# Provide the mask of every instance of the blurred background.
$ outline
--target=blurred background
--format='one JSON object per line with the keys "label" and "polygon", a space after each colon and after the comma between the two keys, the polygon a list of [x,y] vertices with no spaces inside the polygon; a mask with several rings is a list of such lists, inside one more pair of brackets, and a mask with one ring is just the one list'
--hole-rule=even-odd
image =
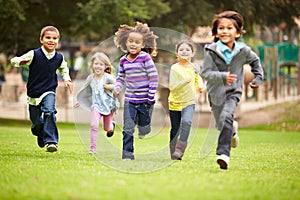
{"label": "blurred background", "polygon": [[[211,22],[214,14],[227,10],[235,10],[244,16],[246,33],[240,40],[250,46],[259,56],[264,67],[265,77],[263,84],[256,90],[249,89],[248,84],[251,80],[252,75],[248,66],[245,66],[245,77],[244,94],[240,107],[237,111],[236,118],[242,119],[243,113],[268,105],[291,100],[299,100],[300,90],[299,50],[300,34],[300,0],[245,0],[241,1],[231,0],[222,1],[218,0],[134,0],[62,0],[58,1],[38,0],[16,0],[6,1],[0,0],[0,118],[15,118],[28,119],[26,96],[26,85],[28,74],[28,68],[12,68],[9,63],[10,58],[21,55],[32,49],[40,47],[39,36],[41,28],[47,25],[55,25],[60,31],[61,37],[58,49],[65,57],[68,63],[71,76],[75,85],[74,95],[89,73],[88,64],[88,56],[94,52],[102,41],[112,37],[121,24],[134,25],[136,21],[146,23],[151,27],[159,27],[176,31],[190,37],[198,46],[198,56],[195,61],[201,66],[202,53],[204,45],[212,42],[211,29]],[[158,105],[167,111],[168,85],[168,75],[170,66],[175,60],[175,55],[162,51],[153,59],[157,64],[160,82],[157,97]],[[57,90],[57,99],[58,117],[59,121],[73,122],[73,96],[68,94],[67,90],[61,82]],[[198,104],[197,113],[202,114],[203,126],[205,126],[205,115],[209,121],[209,108],[206,93],[198,95]],[[106,48],[100,50],[109,55],[116,54],[117,49]],[[168,44],[168,38],[161,37],[160,43]],[[118,64],[117,59],[114,64],[117,74]],[[169,48],[173,50],[173,46]]]}

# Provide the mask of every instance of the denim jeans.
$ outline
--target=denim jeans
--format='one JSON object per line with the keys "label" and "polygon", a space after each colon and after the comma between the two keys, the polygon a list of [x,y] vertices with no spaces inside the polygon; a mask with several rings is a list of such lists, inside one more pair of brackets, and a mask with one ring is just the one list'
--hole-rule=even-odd
{"label": "denim jeans", "polygon": [[138,127],[138,134],[143,136],[151,132],[151,119],[154,105],[150,105],[146,103],[137,104],[133,104],[128,102],[125,102],[124,106],[123,119],[123,151],[122,156],[123,160],[125,158],[134,159],[134,154],[133,156],[134,149],[133,145],[134,139],[133,135],[135,126],[137,125]]}
{"label": "denim jeans", "polygon": [[236,97],[232,96],[227,96],[224,105],[216,106],[218,105],[211,104],[211,106],[216,123],[218,130],[220,130],[220,134],[218,140],[218,144],[216,152],[217,155],[226,154],[224,155],[230,156],[231,142],[232,136],[235,134],[234,131],[233,125],[234,115],[235,110],[239,101],[240,100]]}
{"label": "denim jeans", "polygon": [[193,104],[186,107],[181,111],[177,111],[169,110],[170,122],[171,122],[170,139],[170,145],[176,145],[179,136],[179,140],[183,142],[187,142],[189,136],[193,117],[195,108],[195,104]]}
{"label": "denim jeans", "polygon": [[45,144],[50,143],[58,144],[58,132],[56,124],[56,117],[55,115],[57,112],[55,108],[55,94],[51,93],[44,97],[40,104],[36,106],[33,105],[29,105],[29,113],[32,124],[31,128],[33,135],[44,138],[43,139]]}

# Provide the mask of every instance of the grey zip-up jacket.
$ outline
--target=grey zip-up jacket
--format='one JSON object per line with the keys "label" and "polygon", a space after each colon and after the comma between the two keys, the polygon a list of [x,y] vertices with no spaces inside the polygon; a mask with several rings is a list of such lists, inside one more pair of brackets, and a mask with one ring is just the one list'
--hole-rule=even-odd
{"label": "grey zip-up jacket", "polygon": [[[92,90],[90,86],[94,76],[94,74],[90,74],[87,78],[83,86],[81,87],[76,96],[77,98],[78,103],[85,109],[89,111],[92,111],[91,107],[92,105]],[[109,85],[110,89],[111,90],[105,90],[106,93],[110,96],[115,99],[116,105],[117,106],[113,109],[116,113],[116,111],[119,107],[119,103],[118,99],[113,97],[113,93],[116,82],[114,77],[110,74],[106,73],[104,73],[103,78],[105,83]]]}
{"label": "grey zip-up jacket", "polygon": [[[205,46],[205,55],[201,75],[207,82],[207,89],[208,93],[209,101],[215,105],[221,105],[226,101],[226,96],[231,95],[237,97],[239,101],[243,92],[244,76],[244,65],[248,63],[251,67],[251,71],[255,77],[252,82],[252,83],[259,86],[263,78],[263,69],[261,65],[259,57],[251,50],[251,48],[245,45],[233,58],[230,64],[226,64],[226,63],[220,51],[217,47],[217,43],[213,43]],[[237,75],[237,81],[230,85],[226,85],[226,76],[228,72]]]}

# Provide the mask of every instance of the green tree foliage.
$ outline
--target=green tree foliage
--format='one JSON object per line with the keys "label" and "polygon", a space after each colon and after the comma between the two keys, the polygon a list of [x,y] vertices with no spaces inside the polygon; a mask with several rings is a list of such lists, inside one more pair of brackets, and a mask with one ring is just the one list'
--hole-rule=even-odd
{"label": "green tree foliage", "polygon": [[215,7],[216,12],[220,12],[224,10],[234,10],[240,12],[244,16],[245,20],[245,27],[247,31],[251,32],[254,24],[257,24],[263,26],[278,26],[282,22],[286,22],[290,27],[294,25],[293,21],[290,16],[300,16],[300,0],[242,0],[244,1],[230,0],[223,1],[217,0],[205,0],[210,3]]}
{"label": "green tree foliage", "polygon": [[186,35],[191,35],[194,31],[197,26],[202,25],[210,25],[211,20],[215,11],[213,6],[208,2],[201,0],[196,1],[192,0],[184,0],[186,1],[178,0],[165,0],[170,5],[171,11],[160,16],[153,18],[150,22],[151,26],[170,28],[188,34]]}
{"label": "green tree foliage", "polygon": [[3,0],[0,0],[0,19],[1,23],[0,28],[0,52],[11,53],[13,53],[14,49],[18,48],[18,43],[17,45],[18,39],[18,34],[19,26],[26,21],[25,13],[24,9],[20,3],[16,0],[7,1]]}
{"label": "green tree foliage", "polygon": [[4,53],[9,56],[16,55],[33,48],[39,47],[39,34],[42,27],[51,24],[57,26],[61,32],[62,37],[62,41],[71,41],[98,42],[114,34],[120,24],[129,24],[133,25],[135,21],[145,22],[152,26],[173,29],[191,35],[196,27],[202,25],[210,25],[214,14],[226,10],[235,10],[241,13],[245,18],[245,29],[251,33],[251,29],[254,24],[270,26],[277,25],[284,21],[289,25],[293,25],[292,16],[300,16],[300,0],[245,0],[241,1],[231,0],[222,1],[218,0],[187,0],[183,1],[179,0],[79,0],[55,0],[51,1],[47,0],[0,0],[0,52]]}
{"label": "green tree foliage", "polygon": [[128,0],[91,0],[85,4],[78,4],[80,9],[79,13],[77,13],[77,21],[72,28],[72,32],[76,33],[77,36],[82,36],[86,40],[94,40],[98,41],[114,34],[114,33],[118,28],[120,24],[132,24],[136,21],[146,22],[154,17],[158,17],[162,14],[170,10],[167,3],[163,3],[159,0],[134,0],[136,1]]}
{"label": "green tree foliage", "polygon": [[56,25],[62,33],[62,39],[66,39],[72,34],[69,27],[72,27],[72,24],[76,23],[74,16],[74,13],[78,10],[76,2],[86,2],[84,1],[78,1],[66,0],[58,1],[36,0],[8,0],[10,1],[0,0],[0,18],[1,22],[0,29],[0,52],[4,52],[8,56],[16,55],[33,48],[39,47],[39,36],[41,28],[47,25]]}
{"label": "green tree foliage", "polygon": [[68,41],[98,41],[114,34],[120,24],[127,23],[132,24],[137,20],[145,22],[166,12],[170,11],[168,3],[164,3],[159,0],[137,0],[133,1],[129,0],[62,0],[58,1],[38,0],[29,0],[25,1],[21,0],[0,0],[0,18],[1,22],[0,29],[0,52],[3,52],[9,56],[23,53],[28,50],[39,46],[39,36],[41,28],[46,25],[54,25],[59,28],[62,36],[61,40]]}

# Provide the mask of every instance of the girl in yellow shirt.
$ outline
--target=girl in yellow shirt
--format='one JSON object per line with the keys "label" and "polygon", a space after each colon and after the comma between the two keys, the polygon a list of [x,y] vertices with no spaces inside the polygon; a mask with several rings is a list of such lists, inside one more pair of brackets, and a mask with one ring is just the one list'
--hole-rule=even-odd
{"label": "girl in yellow shirt", "polygon": [[171,159],[176,160],[181,160],[183,155],[186,148],[191,126],[193,116],[195,108],[196,93],[197,91],[202,92],[203,90],[203,83],[201,78],[195,66],[191,61],[192,58],[195,54],[195,48],[192,42],[188,40],[184,40],[179,42],[176,46],[176,54],[179,61],[171,66],[169,82],[170,95],[169,96],[169,113],[171,125],[169,146],[170,148]]}

